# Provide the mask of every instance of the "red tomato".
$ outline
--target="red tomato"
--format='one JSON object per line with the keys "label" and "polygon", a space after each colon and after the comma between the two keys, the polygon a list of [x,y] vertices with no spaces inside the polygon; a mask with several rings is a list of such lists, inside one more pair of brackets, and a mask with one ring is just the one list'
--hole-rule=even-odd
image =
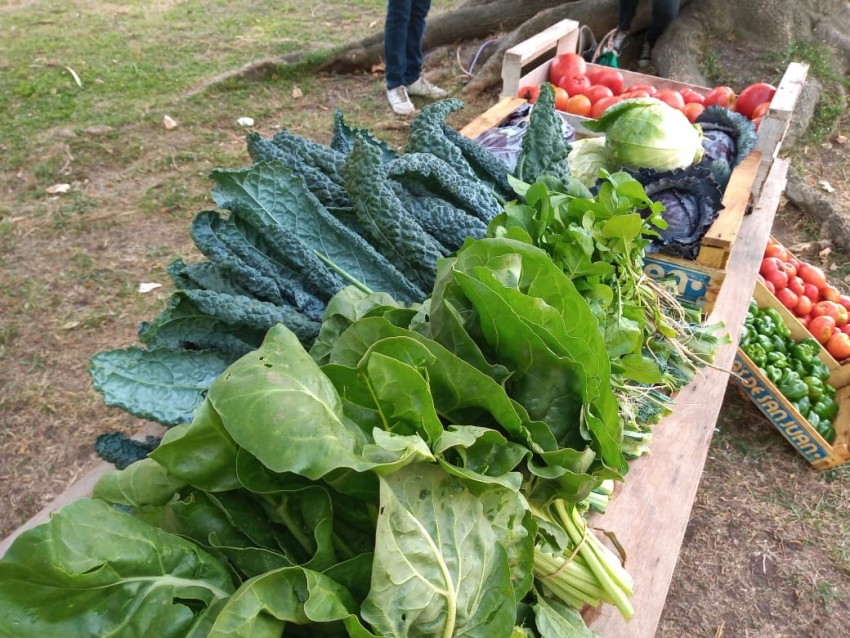
{"label": "red tomato", "polygon": [[705,96],[704,103],[705,106],[716,105],[731,109],[735,105],[736,95],[734,91],[728,86],[716,86]]}
{"label": "red tomato", "polygon": [[565,111],[567,103],[569,99],[568,93],[563,88],[555,86],[554,89],[555,109],[561,111]]}
{"label": "red tomato", "polygon": [[554,58],[551,63],[549,69],[549,80],[552,84],[559,85],[564,77],[585,75],[587,71],[587,65],[585,60],[580,54],[574,53],[564,53]]}
{"label": "red tomato", "polygon": [[644,91],[649,95],[653,95],[658,91],[655,87],[649,84],[636,84],[625,88],[631,92],[640,91]]}
{"label": "red tomato", "polygon": [[590,100],[592,105],[601,99],[607,97],[613,97],[613,92],[607,86],[597,84],[589,87],[584,93]]}
{"label": "red tomato", "polygon": [[798,301],[796,305],[793,310],[794,314],[799,317],[804,317],[808,315],[812,312],[813,307],[813,303],[811,299],[804,295],[798,295]]}
{"label": "red tomato", "polygon": [[764,280],[764,284],[771,294],[775,294],[776,290],[772,282],[768,281],[769,280]]}
{"label": "red tomato", "polygon": [[814,338],[822,344],[826,343],[832,334],[835,327],[835,320],[831,317],[823,314],[822,316],[814,317],[808,323],[807,327]]}
{"label": "red tomato", "polygon": [[850,357],[850,335],[843,333],[845,332],[840,332],[831,336],[826,343],[826,349],[836,360],[841,361]]}
{"label": "red tomato", "polygon": [[643,98],[649,97],[652,95],[644,90],[637,90],[633,91],[623,92],[620,96],[622,99]]}
{"label": "red tomato", "polygon": [[783,289],[787,287],[789,279],[787,274],[782,270],[776,270],[778,271],[769,274],[764,277],[773,284],[777,293]]}
{"label": "red tomato", "polygon": [[775,242],[768,245],[765,251],[764,257],[774,257],[779,259],[784,262],[790,261],[790,255],[785,247],[778,243]]}
{"label": "red tomato", "polygon": [[680,92],[674,89],[663,89],[656,92],[653,96],[654,97],[666,103],[670,106],[678,110],[684,109],[685,102]]}
{"label": "red tomato", "polygon": [[682,111],[686,116],[691,123],[695,123],[698,117],[701,115],[705,108],[701,103],[695,102],[689,102],[691,103],[686,103]]}
{"label": "red tomato", "polygon": [[831,316],[835,321],[836,326],[840,327],[848,323],[848,310],[843,306],[837,303],[829,301],[822,301],[815,304],[815,305],[812,311],[813,316]]}
{"label": "red tomato", "polygon": [[808,263],[802,263],[798,270],[798,274],[806,283],[810,283],[817,287],[820,291],[827,286],[826,277],[821,269]]}
{"label": "red tomato", "polygon": [[681,88],[680,92],[686,105],[693,103],[704,105],[704,96],[697,92],[692,89],[686,87],[682,89]]}
{"label": "red tomato", "polygon": [[751,119],[754,120],[762,118],[768,112],[771,102],[767,101],[769,102],[764,102],[756,107],[753,111],[751,115]]}
{"label": "red tomato", "polygon": [[762,260],[759,272],[762,275],[766,277],[769,275],[779,271],[784,271],[783,262],[776,258],[772,257],[767,257]]}
{"label": "red tomato", "polygon": [[808,283],[804,283],[804,294],[811,299],[814,304],[821,300],[820,293],[818,289],[815,285]]}
{"label": "red tomato", "polygon": [[840,330],[845,334],[850,335],[850,323],[848,323],[841,327]]}
{"label": "red tomato", "polygon": [[598,119],[608,107],[622,100],[620,96],[614,96],[609,98],[603,98],[599,100],[594,104],[592,106],[590,117],[594,119]]}
{"label": "red tomato", "polygon": [[735,111],[751,119],[755,119],[753,112],[756,107],[765,102],[770,102],[775,94],[776,90],[774,86],[764,83],[755,83],[744,88],[738,96],[735,106]]}
{"label": "red tomato", "polygon": [[850,311],[850,296],[844,295],[843,294],[839,296],[839,300],[838,303],[839,303],[843,306]]}
{"label": "red tomato", "polygon": [[795,267],[789,262],[783,261],[782,267],[785,272],[788,276],[789,280],[797,277],[797,271]]}
{"label": "red tomato", "polygon": [[794,276],[789,276],[788,288],[793,292],[799,296],[805,296],[805,285],[802,279],[798,277]]}
{"label": "red tomato", "polygon": [[802,264],[802,262],[796,258],[792,256],[787,259],[788,263],[790,263],[794,266],[797,271],[799,271],[800,267]]}
{"label": "red tomato", "polygon": [[539,96],[540,88],[539,86],[526,86],[520,88],[517,94],[518,97],[525,99],[532,104],[536,103]]}
{"label": "red tomato", "polygon": [[618,95],[623,92],[624,78],[621,72],[615,69],[608,67],[598,67],[588,69],[587,74],[592,83],[605,86],[611,90],[613,95]]}
{"label": "red tomato", "polygon": [[824,299],[833,302],[839,303],[841,295],[839,291],[834,287],[827,284],[820,291],[822,299]]}
{"label": "red tomato", "polygon": [[787,308],[793,310],[796,306],[799,300],[798,296],[789,289],[786,286],[785,288],[777,289],[776,294],[777,299]]}
{"label": "red tomato", "polygon": [[586,75],[568,75],[562,77],[559,86],[566,90],[570,97],[581,95],[591,86],[590,81]]}
{"label": "red tomato", "polygon": [[566,104],[565,111],[572,114],[585,117],[589,117],[591,112],[591,103],[588,97],[581,94],[570,96]]}
{"label": "red tomato", "polygon": [[798,317],[798,319],[803,325],[807,327],[809,322],[813,319],[812,318],[811,314],[806,314],[806,315]]}

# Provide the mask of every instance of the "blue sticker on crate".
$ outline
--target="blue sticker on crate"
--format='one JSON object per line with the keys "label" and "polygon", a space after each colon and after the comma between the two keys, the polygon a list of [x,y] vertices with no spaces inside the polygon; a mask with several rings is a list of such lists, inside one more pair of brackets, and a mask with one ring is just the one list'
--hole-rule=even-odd
{"label": "blue sticker on crate", "polygon": [[710,274],[691,269],[682,265],[659,260],[646,256],[644,260],[644,272],[649,276],[655,279],[659,279],[672,275],[676,279],[680,296],[687,300],[700,306],[705,305],[705,298],[709,289],[712,278]]}
{"label": "blue sticker on crate", "polygon": [[736,380],[755,404],[791,444],[811,463],[827,458],[831,455],[820,443],[810,436],[805,426],[800,423],[789,411],[787,399],[767,387],[740,356],[736,355],[733,367],[733,373],[739,375]]}

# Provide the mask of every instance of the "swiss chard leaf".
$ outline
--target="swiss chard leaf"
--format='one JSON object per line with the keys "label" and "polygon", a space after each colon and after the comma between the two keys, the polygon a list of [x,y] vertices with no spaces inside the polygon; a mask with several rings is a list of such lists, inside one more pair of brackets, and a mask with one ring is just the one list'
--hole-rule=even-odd
{"label": "swiss chard leaf", "polygon": [[371,590],[362,607],[361,616],[382,635],[395,636],[428,635],[485,638],[509,637],[513,628],[515,615],[514,594],[511,584],[508,557],[484,512],[481,501],[459,481],[449,476],[433,465],[415,464],[381,479],[381,513],[378,520]]}
{"label": "swiss chard leaf", "polygon": [[153,527],[99,500],[80,499],[65,506],[46,523],[20,534],[0,562],[0,629],[9,635],[24,636],[62,635],[97,638],[109,635],[160,636],[166,638],[182,638],[189,635],[206,635],[222,604],[233,593],[233,585],[225,567],[193,543]]}

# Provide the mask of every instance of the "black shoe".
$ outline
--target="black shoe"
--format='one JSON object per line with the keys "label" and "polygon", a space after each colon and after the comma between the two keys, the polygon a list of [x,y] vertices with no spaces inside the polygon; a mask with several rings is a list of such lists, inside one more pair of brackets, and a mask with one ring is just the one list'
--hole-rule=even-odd
{"label": "black shoe", "polygon": [[652,64],[651,53],[651,48],[650,44],[646,41],[644,41],[641,47],[641,50],[638,62],[638,66],[642,68],[648,67]]}
{"label": "black shoe", "polygon": [[607,49],[619,57],[629,38],[628,32],[617,29],[609,40]]}

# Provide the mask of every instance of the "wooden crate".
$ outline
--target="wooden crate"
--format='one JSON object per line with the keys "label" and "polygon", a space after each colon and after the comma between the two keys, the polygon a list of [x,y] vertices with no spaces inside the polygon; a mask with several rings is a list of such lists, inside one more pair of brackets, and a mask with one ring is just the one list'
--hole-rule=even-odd
{"label": "wooden crate", "polygon": [[[796,342],[806,338],[813,338],[809,331],[788,308],[783,305],[758,279],[754,291],[754,299],[760,308],[775,308],[791,331],[791,336]],[[840,364],[822,345],[819,352],[819,357],[832,372],[836,387],[850,385],[850,363]]]}
{"label": "wooden crate", "polygon": [[736,381],[744,392],[779,431],[817,471],[821,471],[831,469],[850,462],[850,386],[841,384],[834,371],[828,382],[837,388],[836,401],[839,406],[839,411],[833,423],[836,434],[835,440],[831,443],[827,442],[817,431],[796,409],[793,404],[780,393],[776,387],[747,356],[742,350],[738,349],[732,370]]}
{"label": "wooden crate", "polygon": [[[696,263],[710,268],[724,270],[744,216],[749,212],[751,203],[758,200],[771,167],[779,152],[808,71],[808,64],[790,63],[780,83],[767,114],[761,119],[756,147],[734,171],[724,194],[724,210],[703,238]],[[580,25],[574,20],[564,20],[508,50],[505,54],[502,71],[502,97],[515,97],[520,87],[547,82],[551,60],[561,53],[577,51]],[[691,89],[703,95],[709,92],[710,88],[620,69],[627,87],[636,84],[648,84],[658,88]],[[589,133],[582,125],[583,117],[567,116],[580,135]]]}

